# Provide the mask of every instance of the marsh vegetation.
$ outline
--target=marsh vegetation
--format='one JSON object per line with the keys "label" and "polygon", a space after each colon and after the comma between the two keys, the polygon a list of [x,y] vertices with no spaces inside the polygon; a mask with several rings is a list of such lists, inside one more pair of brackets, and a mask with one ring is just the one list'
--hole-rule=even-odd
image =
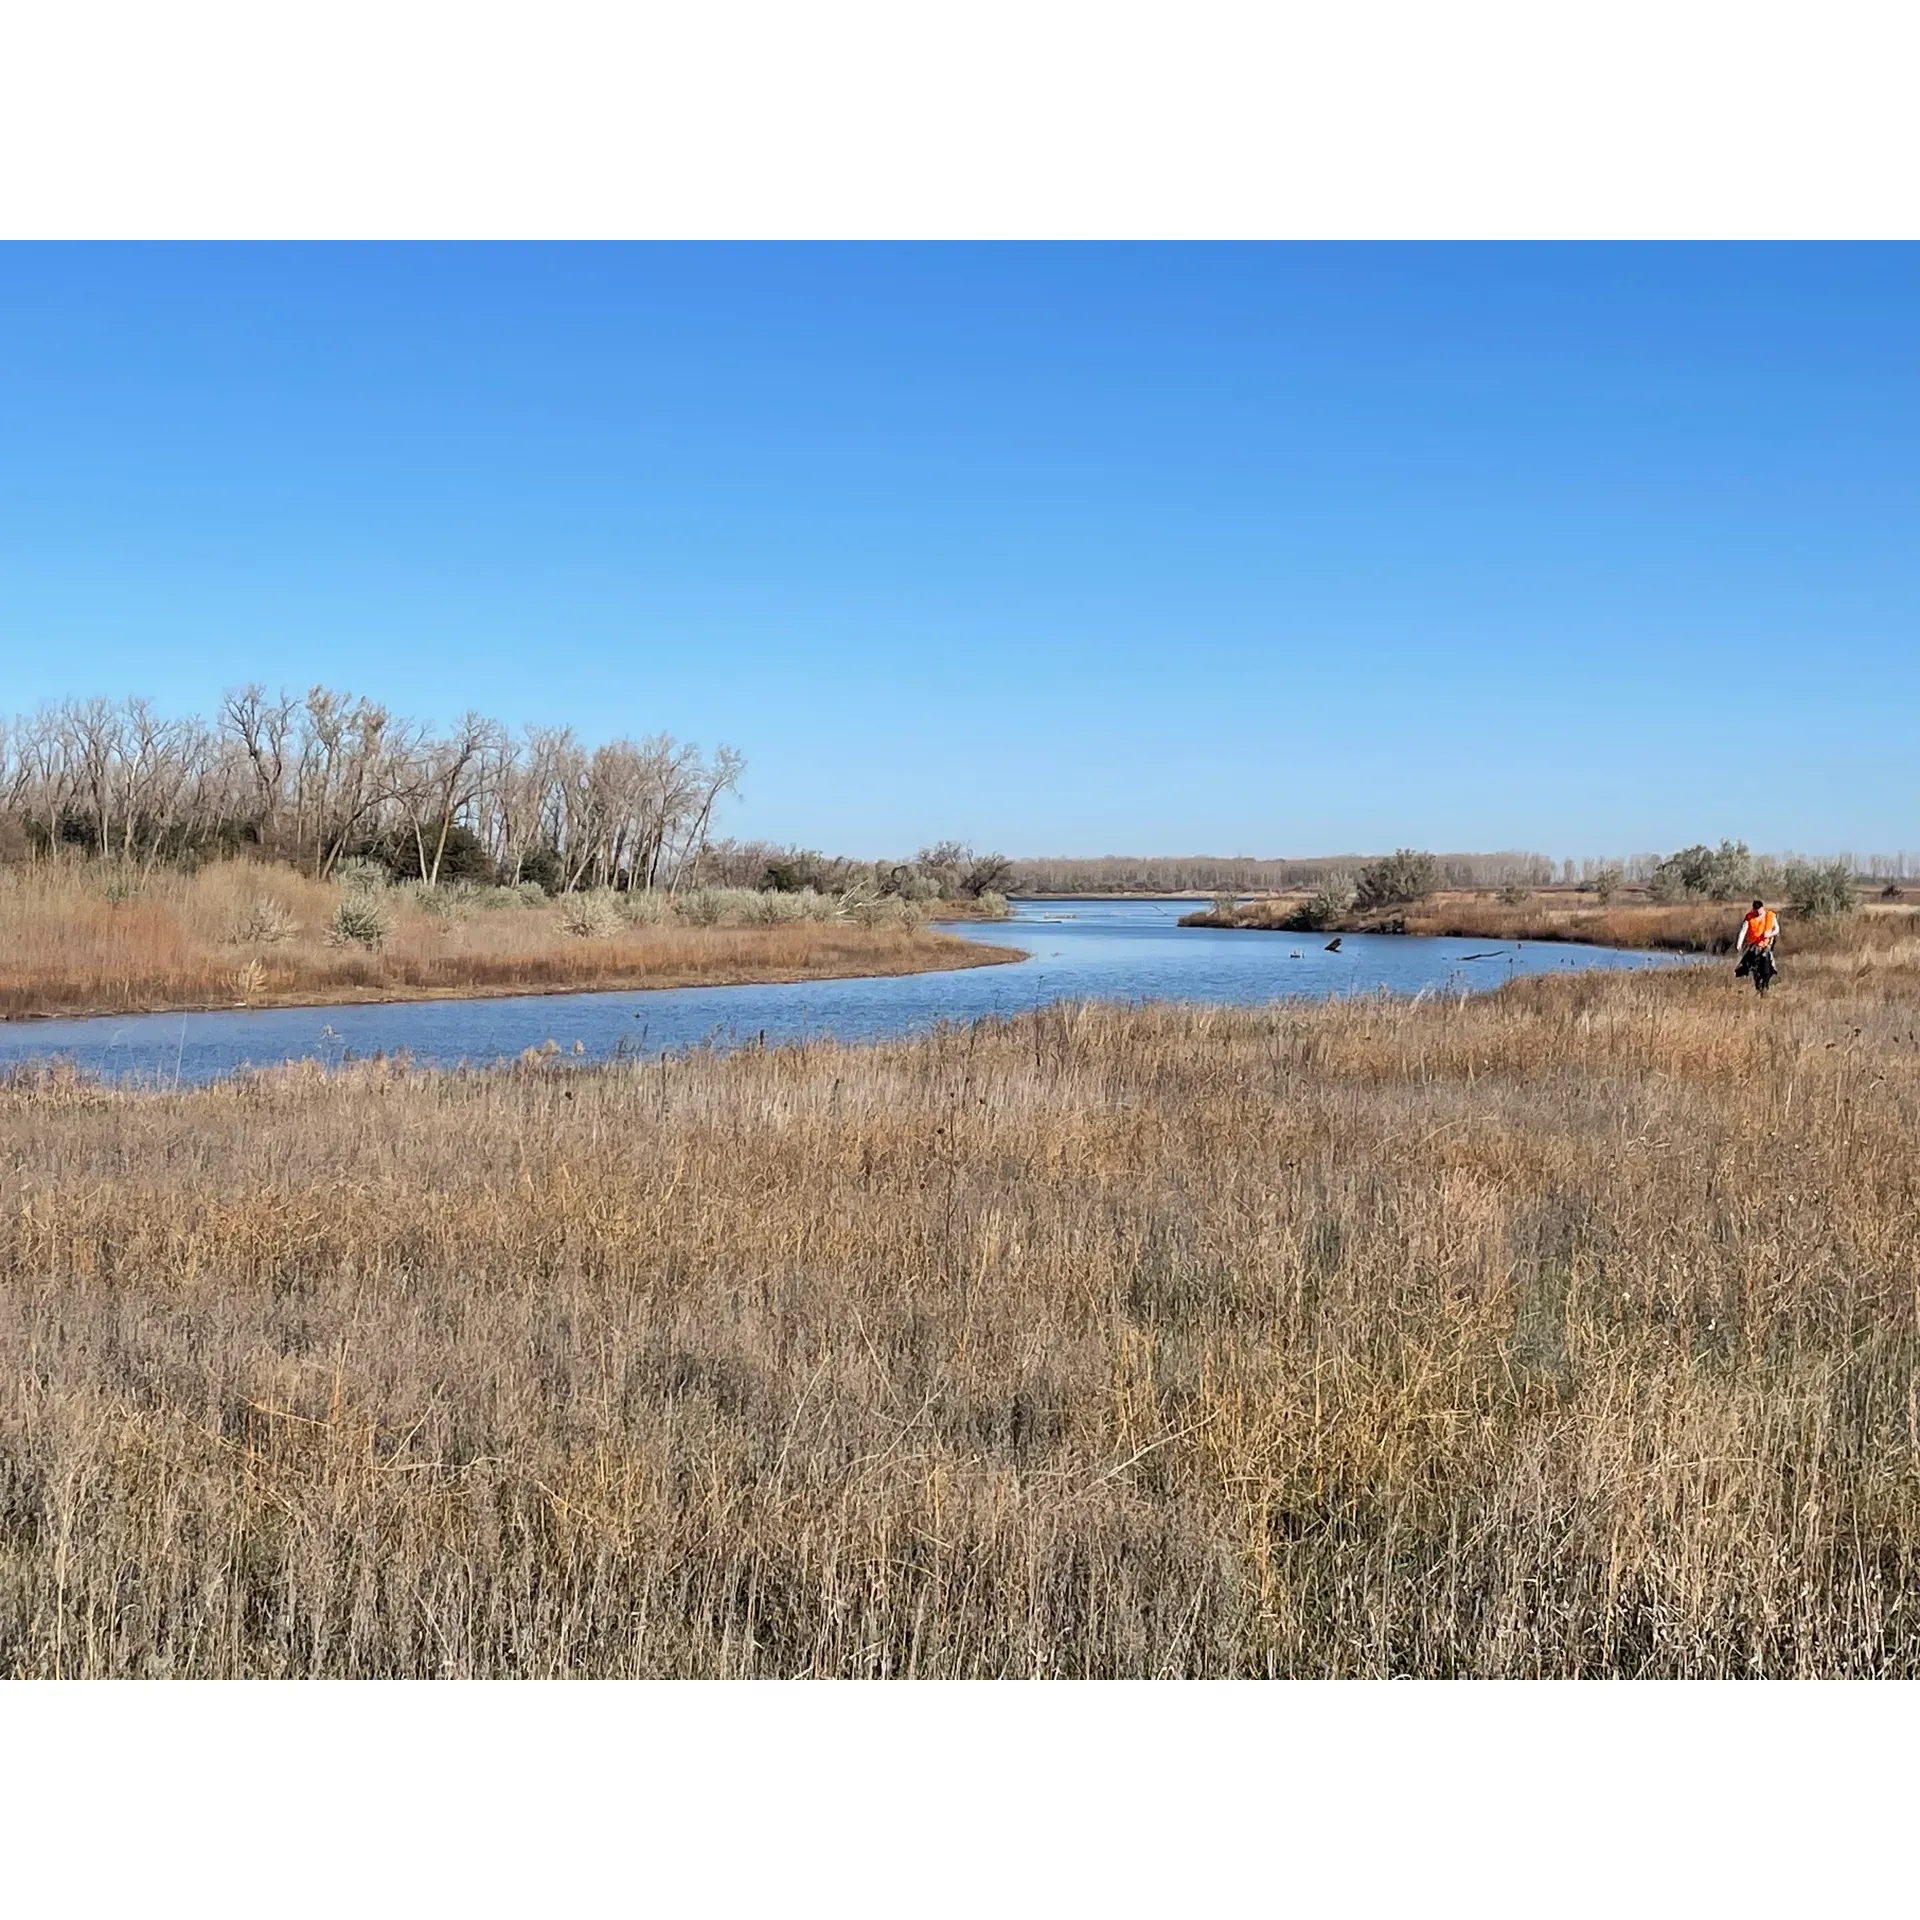
{"label": "marsh vegetation", "polygon": [[1913,1674],[1920,1603],[1920,936],[1802,955],[1791,994],[1760,1003],[1716,969],[1542,977],[1482,998],[1042,1011],[874,1050],[816,1046],[573,1071],[554,1061],[489,1073],[287,1069],[188,1094],[113,1092],[43,1069],[0,1090],[0,1664],[14,1674],[1780,1674]]}
{"label": "marsh vegetation", "polygon": [[0,1017],[512,994],[879,975],[984,964],[1010,956],[930,929],[924,909],[895,899],[694,888],[677,893],[596,889],[550,897],[537,884],[508,888],[457,882],[391,885],[376,863],[343,863],[324,881],[277,863],[234,859],[187,873],[69,860],[0,868]]}
{"label": "marsh vegetation", "polygon": [[1723,841],[1717,849],[1696,845],[1649,864],[1641,882],[1628,888],[1620,869],[1602,866],[1580,883],[1530,884],[1516,878],[1491,888],[1447,884],[1447,861],[1405,848],[1348,872],[1332,871],[1314,885],[1268,892],[1250,900],[1226,891],[1181,920],[1181,925],[1290,933],[1367,931],[1715,953],[1732,950],[1746,895],[1764,892],[1792,921],[1791,944],[1804,950],[1898,941],[1912,929],[1908,889],[1897,879],[1874,885],[1848,860],[1756,860],[1743,843]]}

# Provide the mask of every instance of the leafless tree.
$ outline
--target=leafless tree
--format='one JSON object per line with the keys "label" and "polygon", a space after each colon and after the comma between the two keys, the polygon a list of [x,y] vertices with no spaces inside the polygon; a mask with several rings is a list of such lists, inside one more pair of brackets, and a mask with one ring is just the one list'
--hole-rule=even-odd
{"label": "leafless tree", "polygon": [[664,734],[588,747],[565,728],[527,728],[516,739],[498,722],[469,711],[444,733],[401,718],[369,699],[315,685],[303,696],[271,695],[256,682],[226,695],[213,721],[164,718],[145,699],[68,701],[0,726],[0,855],[16,858],[66,845],[98,857],[151,865],[244,844],[326,878],[348,852],[409,853],[412,869],[431,887],[442,881],[456,828],[474,834],[500,880],[517,883],[533,864],[566,887],[679,885],[699,861],[721,796],[737,791],[743,761],[725,746],[711,759]]}

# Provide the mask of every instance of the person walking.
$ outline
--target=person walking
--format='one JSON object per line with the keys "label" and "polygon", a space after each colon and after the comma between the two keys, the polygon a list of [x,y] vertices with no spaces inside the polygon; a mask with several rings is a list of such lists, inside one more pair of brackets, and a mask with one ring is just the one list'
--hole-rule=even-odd
{"label": "person walking", "polygon": [[1758,993],[1764,994],[1771,985],[1777,970],[1774,951],[1778,936],[1777,915],[1759,899],[1755,899],[1742,923],[1736,946],[1738,958],[1736,977],[1752,976]]}

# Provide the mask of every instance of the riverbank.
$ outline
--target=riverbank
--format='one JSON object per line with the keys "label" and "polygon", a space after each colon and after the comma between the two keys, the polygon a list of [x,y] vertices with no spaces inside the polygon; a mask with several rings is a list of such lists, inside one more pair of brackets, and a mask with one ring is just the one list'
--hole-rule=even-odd
{"label": "riverbank", "polygon": [[[1485,892],[1440,892],[1418,903],[1333,916],[1315,925],[1307,893],[1267,897],[1239,904],[1230,919],[1214,907],[1182,917],[1183,926],[1328,937],[1360,932],[1483,939],[1499,942],[1564,942],[1631,950],[1727,955],[1735,948],[1741,917],[1741,903],[1602,901],[1563,890],[1539,890],[1516,902]],[[1783,951],[1822,952],[1887,947],[1920,934],[1920,909],[1903,903],[1868,902],[1851,915],[1812,921],[1785,913],[1782,919]]]}
{"label": "riverbank", "polygon": [[[120,890],[90,872],[10,875],[0,894],[0,1020],[500,997],[634,989],[784,983],[965,968],[1019,959],[1018,952],[933,930],[909,909],[866,909],[871,920],[799,917],[799,902],[776,895],[747,909],[785,916],[764,924],[702,924],[664,902],[591,896],[554,900],[500,889],[350,893],[277,867],[235,862],[191,876],[159,874]],[[342,933],[339,915],[354,901],[362,938]]]}
{"label": "riverbank", "polygon": [[477,1074],[287,1068],[184,1094],[115,1092],[42,1068],[0,1085],[0,1670],[18,1675],[1909,1675],[1920,1669],[1920,1494],[1910,1400],[1920,1341],[1911,1217],[1920,1201],[1920,944],[1800,960],[1790,996],[1761,1001],[1714,969],[1551,975],[1475,998],[1049,1010],[878,1048],[809,1046],[571,1070],[559,1062]]}

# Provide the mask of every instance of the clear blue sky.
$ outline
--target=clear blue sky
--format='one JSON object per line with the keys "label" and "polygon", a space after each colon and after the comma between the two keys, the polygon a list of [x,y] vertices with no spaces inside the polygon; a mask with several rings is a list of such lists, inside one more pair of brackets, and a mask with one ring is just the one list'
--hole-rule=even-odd
{"label": "clear blue sky", "polygon": [[1179,248],[0,248],[0,709],[72,694],[146,692],[170,709],[203,711],[239,682],[346,685],[410,714],[569,722],[589,738],[660,730],[745,751],[749,773],[726,829],[872,855],[952,834],[1017,852],[1320,852],[1407,844],[1605,854],[1733,834],[1767,849],[1920,850],[1920,253],[1912,248]]}

